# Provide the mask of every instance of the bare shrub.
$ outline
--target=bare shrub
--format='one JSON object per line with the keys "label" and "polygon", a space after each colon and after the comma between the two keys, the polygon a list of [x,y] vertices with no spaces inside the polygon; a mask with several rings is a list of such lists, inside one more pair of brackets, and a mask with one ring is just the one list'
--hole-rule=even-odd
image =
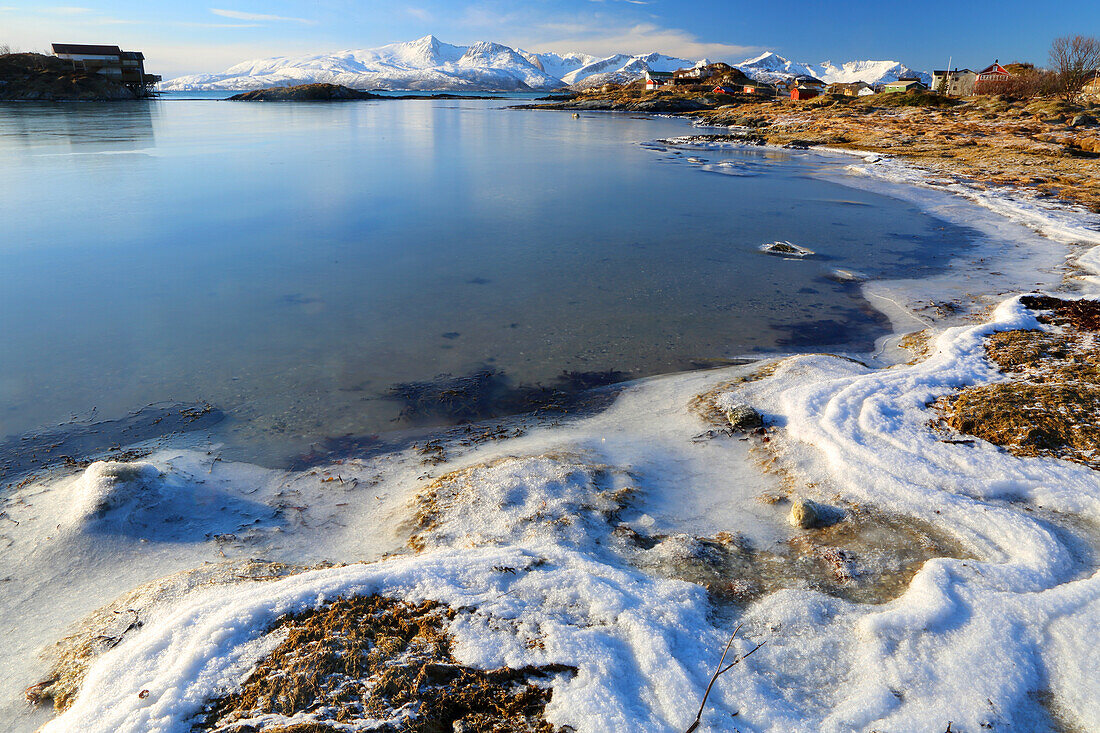
{"label": "bare shrub", "polygon": [[1100,38],[1078,35],[1058,38],[1052,43],[1050,51],[1051,66],[1057,76],[1056,90],[1058,95],[1067,101],[1074,101],[1086,83],[1095,76],[1100,66]]}

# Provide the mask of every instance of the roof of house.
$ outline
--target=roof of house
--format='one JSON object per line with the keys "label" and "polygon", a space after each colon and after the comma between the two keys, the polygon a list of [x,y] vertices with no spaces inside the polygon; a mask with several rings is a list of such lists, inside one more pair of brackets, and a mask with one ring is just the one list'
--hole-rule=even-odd
{"label": "roof of house", "polygon": [[901,85],[905,86],[916,85],[923,85],[922,81],[918,79],[898,79],[898,80],[886,83],[885,86],[896,86]]}
{"label": "roof of house", "polygon": [[658,79],[668,79],[673,78],[674,75],[673,72],[669,72],[647,71],[646,74],[649,78]]}
{"label": "roof of house", "polygon": [[798,84],[822,84],[826,83],[814,77],[806,75],[799,75],[793,80]]}
{"label": "roof of house", "polygon": [[121,58],[128,60],[144,60],[144,56],[142,52],[124,51],[121,54]]}
{"label": "roof of house", "polygon": [[995,74],[1008,76],[1012,76],[1004,67],[997,62],[977,73],[980,75],[991,74]]}
{"label": "roof of house", "polygon": [[934,70],[932,73],[935,75],[942,75],[944,76],[950,74],[972,74],[977,73],[967,68],[962,69],[946,70]]}
{"label": "roof of house", "polygon": [[68,44],[60,44],[54,43],[51,48],[55,54],[105,55],[120,55],[123,53],[118,46],[104,45]]}

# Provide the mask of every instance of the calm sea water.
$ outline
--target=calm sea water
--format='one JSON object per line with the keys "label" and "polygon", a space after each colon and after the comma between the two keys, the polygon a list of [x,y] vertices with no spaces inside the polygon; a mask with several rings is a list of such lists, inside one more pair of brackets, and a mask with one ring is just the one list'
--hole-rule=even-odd
{"label": "calm sea water", "polygon": [[[731,357],[827,347],[865,348],[887,327],[851,286],[828,279],[837,266],[879,277],[932,273],[971,235],[900,201],[821,180],[844,163],[812,154],[751,150],[699,154],[644,145],[650,140],[692,132],[683,121],[505,109],[508,100],[406,101],[323,104],[254,104],[168,98],[149,103],[0,106],[0,439],[73,419],[111,419],[160,401],[208,402],[227,413],[223,438],[255,458],[275,462],[327,437],[379,433],[415,422],[388,393],[397,384],[487,371],[514,384],[552,383],[565,371],[614,371],[633,377],[693,368]],[[759,244],[785,238],[820,253],[804,262],[761,255]]]}

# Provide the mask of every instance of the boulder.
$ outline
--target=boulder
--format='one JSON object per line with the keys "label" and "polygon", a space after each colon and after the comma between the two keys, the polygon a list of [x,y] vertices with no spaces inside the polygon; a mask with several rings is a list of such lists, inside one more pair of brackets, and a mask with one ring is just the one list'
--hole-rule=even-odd
{"label": "boulder", "polygon": [[1097,120],[1089,114],[1078,114],[1072,118],[1069,124],[1070,127],[1089,127],[1097,125]]}
{"label": "boulder", "polygon": [[743,403],[737,403],[730,407],[726,412],[727,419],[732,429],[736,431],[748,431],[763,427],[764,423],[761,414],[750,406]]}
{"label": "boulder", "polygon": [[789,522],[792,526],[804,529],[812,528],[822,524],[823,516],[823,508],[819,505],[811,500],[799,498],[795,498],[792,502],[790,513],[788,518]]}

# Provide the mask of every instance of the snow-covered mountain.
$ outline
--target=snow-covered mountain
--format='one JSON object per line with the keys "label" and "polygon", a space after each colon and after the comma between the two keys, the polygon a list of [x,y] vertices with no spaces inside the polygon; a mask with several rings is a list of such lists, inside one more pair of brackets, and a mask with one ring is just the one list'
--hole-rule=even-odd
{"label": "snow-covered mountain", "polygon": [[481,42],[466,47],[447,44],[430,35],[415,41],[393,44],[374,49],[350,50],[336,53],[251,60],[240,63],[220,74],[202,74],[179,77],[162,83],[160,89],[166,91],[219,90],[245,90],[319,82],[339,84],[360,89],[467,90],[546,90],[571,85],[597,85],[609,82],[624,83],[640,78],[646,70],[667,71],[693,66],[695,62],[654,53],[643,55],[618,54],[602,57],[580,53],[560,54],[523,52],[497,43]]}
{"label": "snow-covered mountain", "polygon": [[215,89],[242,90],[320,82],[338,84],[361,89],[462,90],[501,90],[550,89],[562,86],[560,78],[547,73],[512,48],[491,42],[479,42],[466,47],[447,44],[430,35],[415,41],[393,44],[374,49],[351,50],[330,54],[270,58],[246,61],[232,67],[222,74],[202,74],[181,77],[164,82],[160,88],[166,91]]}
{"label": "snow-covered mountain", "polygon": [[815,65],[793,62],[772,52],[768,52],[736,65],[744,73],[757,81],[770,82],[787,79],[800,75],[809,75],[828,83],[843,83],[861,81],[871,84],[886,83],[907,77],[919,78],[929,84],[932,79],[927,73],[915,71],[899,62],[887,60],[879,61],[850,61],[838,66],[828,61]]}
{"label": "snow-covered mountain", "polygon": [[[587,87],[610,83],[628,83],[641,77],[647,71],[672,71],[705,63],[653,53],[641,55],[619,54],[603,57],[580,53],[531,53],[488,41],[465,46],[447,44],[430,35],[418,40],[375,48],[295,57],[277,57],[241,62],[222,73],[184,76],[161,83],[163,91],[218,90],[245,90],[319,82],[339,84],[358,89],[463,90],[547,90],[564,86]],[[796,63],[770,52],[737,65],[749,76],[760,81],[773,81],[807,73],[828,82],[845,81],[885,82],[912,75],[931,80],[895,61],[852,61],[837,67],[828,61],[816,66]]]}
{"label": "snow-covered mountain", "polygon": [[641,78],[646,71],[671,71],[694,66],[697,62],[655,53],[640,55],[616,54],[606,57],[599,57],[577,53],[564,55],[552,54],[535,54],[520,51],[523,55],[548,73],[558,76],[565,85],[581,87],[596,86],[608,83],[627,83]]}

